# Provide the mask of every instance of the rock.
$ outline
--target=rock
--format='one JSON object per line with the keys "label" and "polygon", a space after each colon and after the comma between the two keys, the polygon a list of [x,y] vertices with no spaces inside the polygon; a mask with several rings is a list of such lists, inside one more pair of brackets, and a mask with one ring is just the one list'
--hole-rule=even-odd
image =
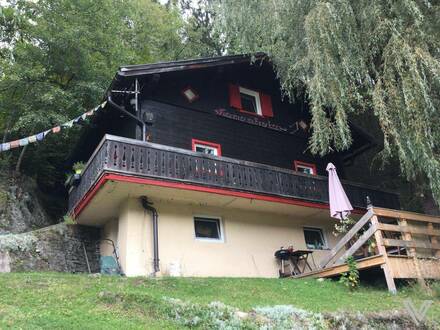
{"label": "rock", "polygon": [[21,233],[48,226],[55,223],[45,212],[39,200],[40,193],[34,180],[24,176],[17,179],[11,179],[0,176],[0,234],[17,233]]}
{"label": "rock", "polygon": [[83,246],[85,246],[90,267],[92,272],[100,272],[99,257],[99,244],[96,244],[100,237],[100,231],[98,228],[76,225],[58,224],[34,231],[25,233],[4,235],[0,236],[0,253],[7,253],[9,256],[9,268],[11,272],[41,271],[80,272],[88,273],[88,269]]}
{"label": "rock", "polygon": [[245,319],[249,317],[249,313],[244,312],[240,311],[236,311],[235,313],[237,317],[241,319]]}

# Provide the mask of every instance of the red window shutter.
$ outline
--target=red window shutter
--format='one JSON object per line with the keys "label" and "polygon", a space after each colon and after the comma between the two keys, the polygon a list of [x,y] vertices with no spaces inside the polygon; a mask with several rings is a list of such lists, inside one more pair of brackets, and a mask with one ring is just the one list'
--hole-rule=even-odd
{"label": "red window shutter", "polygon": [[273,117],[273,112],[272,107],[271,96],[267,94],[260,93],[260,99],[261,103],[262,115],[266,117]]}
{"label": "red window shutter", "polygon": [[230,106],[237,109],[241,109],[242,108],[240,94],[239,87],[238,85],[230,84],[229,85],[229,100]]}

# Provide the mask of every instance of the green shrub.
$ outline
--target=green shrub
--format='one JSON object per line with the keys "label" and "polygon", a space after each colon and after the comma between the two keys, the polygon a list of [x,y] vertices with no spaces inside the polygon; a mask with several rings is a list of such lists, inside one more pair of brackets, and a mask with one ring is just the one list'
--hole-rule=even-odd
{"label": "green shrub", "polygon": [[346,259],[346,262],[349,268],[348,272],[343,273],[340,278],[339,282],[343,284],[348,288],[351,290],[354,290],[358,288],[360,283],[359,272],[357,268],[357,264],[355,260],[352,256],[351,256]]}

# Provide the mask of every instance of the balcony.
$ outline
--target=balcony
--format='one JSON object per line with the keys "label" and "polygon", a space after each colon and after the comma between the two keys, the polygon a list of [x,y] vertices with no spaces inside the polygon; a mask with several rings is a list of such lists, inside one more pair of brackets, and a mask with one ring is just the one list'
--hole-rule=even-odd
{"label": "balcony", "polygon": [[[104,173],[113,173],[133,177],[153,179],[168,182],[174,182],[212,188],[276,197],[280,197],[299,201],[316,203],[324,205],[328,203],[328,186],[327,177],[308,175],[289,170],[256,163],[222,157],[211,156],[183,149],[114,136],[106,135],[92,155],[83,171],[80,183],[71,189],[69,196],[69,210],[73,212],[80,202],[95,185]],[[399,208],[399,202],[397,193],[383,191],[375,188],[355,183],[343,181],[343,185],[354,208],[366,208],[366,197],[369,196],[373,204],[378,207]]]}

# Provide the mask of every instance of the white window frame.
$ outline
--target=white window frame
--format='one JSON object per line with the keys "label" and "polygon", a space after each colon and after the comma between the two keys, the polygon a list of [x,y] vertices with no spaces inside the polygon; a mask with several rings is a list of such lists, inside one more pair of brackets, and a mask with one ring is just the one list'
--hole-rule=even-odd
{"label": "white window frame", "polygon": [[314,168],[310,166],[302,165],[297,165],[297,169],[303,169],[310,170],[311,173],[308,173],[300,171],[300,172],[305,174],[316,175]]}
{"label": "white window frame", "polygon": [[[303,228],[303,232],[305,244],[307,249],[314,250],[327,250],[329,249],[324,229],[319,227],[314,227],[306,226],[304,227]],[[307,244],[307,242],[305,236],[305,232],[306,230],[311,231],[319,232],[323,241],[323,245],[321,249],[314,248],[310,248]]]}
{"label": "white window frame", "polygon": [[[262,111],[260,98],[260,94],[256,91],[252,90],[239,86],[239,92],[255,98],[256,106],[257,113],[255,114],[262,116]],[[247,111],[243,109],[243,111],[244,111],[246,112]]]}
{"label": "white window frame", "polygon": [[[194,216],[193,214],[193,221],[194,239],[197,241],[207,242],[216,243],[224,243],[224,234],[223,221],[221,217],[215,216],[195,214]],[[219,236],[221,236],[217,239],[213,238],[208,238],[198,237],[196,236],[195,223],[196,218],[202,218],[205,220],[211,220],[216,221],[217,219],[219,226]]]}
{"label": "white window frame", "polygon": [[[211,150],[214,150],[214,155],[217,156],[219,151],[217,147],[213,147],[205,144],[199,143],[194,143],[194,148],[195,150],[193,151],[197,152],[196,148],[199,147]],[[203,154],[205,154],[204,152]]]}

